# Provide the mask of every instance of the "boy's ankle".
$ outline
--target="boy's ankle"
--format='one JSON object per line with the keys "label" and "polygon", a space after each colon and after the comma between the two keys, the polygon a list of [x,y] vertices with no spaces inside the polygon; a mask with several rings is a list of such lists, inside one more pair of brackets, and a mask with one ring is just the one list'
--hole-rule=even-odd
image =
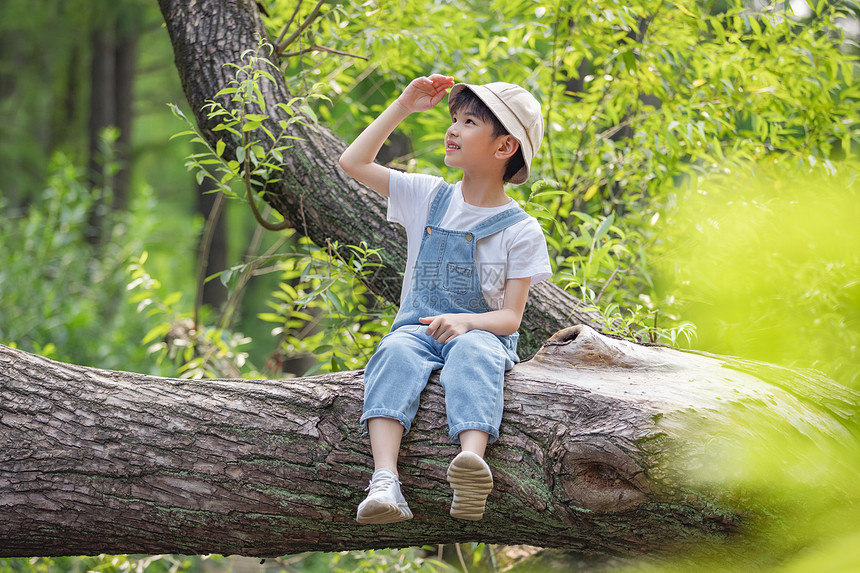
{"label": "boy's ankle", "polygon": [[399,473],[396,468],[393,468],[385,466],[381,466],[375,468],[370,480],[380,472],[386,471],[391,473],[399,480]]}

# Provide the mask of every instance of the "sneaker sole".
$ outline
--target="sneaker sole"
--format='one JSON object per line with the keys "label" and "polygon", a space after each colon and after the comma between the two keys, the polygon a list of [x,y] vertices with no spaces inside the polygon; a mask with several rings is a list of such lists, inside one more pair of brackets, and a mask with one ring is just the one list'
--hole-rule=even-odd
{"label": "sneaker sole", "polygon": [[476,521],[482,519],[485,509],[486,500],[493,487],[493,478],[489,467],[481,457],[471,452],[460,452],[449,465],[447,472],[447,480],[452,487],[454,492],[450,513],[453,518]]}
{"label": "sneaker sole", "polygon": [[407,506],[403,507],[394,504],[382,503],[371,499],[362,509],[361,513],[356,518],[357,523],[362,524],[383,524],[394,523],[408,520],[413,518],[413,515]]}

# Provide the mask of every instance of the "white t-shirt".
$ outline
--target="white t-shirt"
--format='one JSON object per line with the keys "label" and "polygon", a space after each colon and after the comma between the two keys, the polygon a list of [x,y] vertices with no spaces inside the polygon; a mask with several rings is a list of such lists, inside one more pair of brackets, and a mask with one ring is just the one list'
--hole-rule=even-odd
{"label": "white t-shirt", "polygon": [[[539,223],[534,217],[529,217],[476,242],[476,256],[484,296],[491,310],[497,310],[503,307],[505,279],[530,277],[532,285],[551,276],[551,268],[545,239]],[[390,175],[387,219],[405,226],[407,237],[407,261],[400,299],[402,305],[408,293],[424,230],[432,201],[444,182],[442,178],[424,174],[414,174],[391,170]],[[510,208],[513,202],[497,207],[479,207],[465,203],[459,181],[456,185],[448,208],[439,226],[447,230],[467,231],[489,217]]]}

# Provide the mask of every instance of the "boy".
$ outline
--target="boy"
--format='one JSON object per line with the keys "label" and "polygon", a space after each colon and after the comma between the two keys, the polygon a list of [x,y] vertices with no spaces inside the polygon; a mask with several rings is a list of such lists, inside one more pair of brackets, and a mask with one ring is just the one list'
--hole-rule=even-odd
{"label": "boy", "polygon": [[[419,396],[433,370],[441,369],[440,380],[444,387],[450,439],[462,449],[449,465],[447,476],[454,492],[450,513],[455,519],[480,520],[493,485],[491,470],[483,458],[486,446],[497,439],[503,408],[504,373],[519,360],[516,354],[517,334],[530,285],[551,276],[545,240],[540,225],[504,193],[504,182],[523,183],[528,179],[530,163],[541,142],[544,128],[539,104],[531,94],[514,84],[456,85],[451,77],[436,74],[414,79],[393,104],[357,137],[340,158],[340,166],[353,178],[389,198],[388,219],[402,224],[407,230],[407,263],[400,308],[390,333],[385,336],[366,367],[364,405],[360,421],[370,434],[374,468],[367,498],[358,506],[357,521],[364,524],[392,523],[413,518],[399,487],[397,460],[402,437],[407,433],[418,408]],[[445,165],[463,169],[462,181],[453,186],[436,177],[398,172],[374,163],[375,156],[397,125],[412,113],[433,109],[449,90],[450,125],[445,136]]]}

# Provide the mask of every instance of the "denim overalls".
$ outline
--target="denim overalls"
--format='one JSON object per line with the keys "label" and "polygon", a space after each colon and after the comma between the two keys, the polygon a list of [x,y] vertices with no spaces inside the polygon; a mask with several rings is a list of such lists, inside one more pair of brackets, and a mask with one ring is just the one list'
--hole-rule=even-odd
{"label": "denim overalls", "polygon": [[516,354],[518,334],[498,336],[483,330],[473,330],[442,344],[425,333],[427,326],[419,323],[418,318],[446,313],[487,312],[491,310],[484,297],[475,252],[476,242],[528,217],[520,207],[514,206],[490,217],[468,231],[445,230],[439,226],[450,202],[455,186],[445,183],[432,202],[412,277],[410,290],[395,319],[391,332],[383,338],[365,370],[364,408],[360,421],[365,428],[368,419],[378,417],[397,419],[404,427],[404,434],[408,432],[419,405],[419,397],[432,371],[441,369],[440,380],[444,388],[450,439],[459,444],[459,432],[475,428],[488,433],[490,444],[497,439],[502,416],[504,374],[519,360]]}

